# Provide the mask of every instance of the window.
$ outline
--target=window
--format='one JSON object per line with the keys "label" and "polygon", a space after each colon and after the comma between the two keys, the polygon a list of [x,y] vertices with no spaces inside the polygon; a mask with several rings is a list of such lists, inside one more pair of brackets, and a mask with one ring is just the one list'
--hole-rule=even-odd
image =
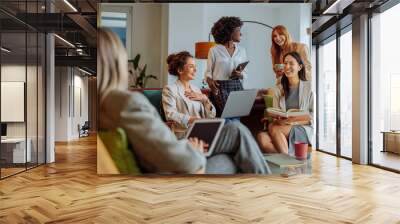
{"label": "window", "polygon": [[106,27],[110,29],[117,34],[120,38],[125,47],[126,47],[127,33],[127,13],[119,12],[110,12],[105,11],[101,12],[101,23],[103,27]]}
{"label": "window", "polygon": [[101,11],[100,26],[105,27],[110,29],[117,34],[120,38],[127,50],[128,58],[132,57],[131,53],[132,47],[132,28],[133,30],[132,23],[133,25],[132,18],[132,7],[115,6],[111,6],[106,4],[101,4]]}
{"label": "window", "polygon": [[344,33],[340,37],[340,131],[340,151],[342,156],[350,158],[352,157],[352,38],[351,25],[349,28],[350,30]]}
{"label": "window", "polygon": [[[393,27],[397,27],[400,20],[400,6],[399,4],[379,14],[374,15],[371,20],[371,24],[372,34],[371,38],[372,42],[371,55],[372,64],[371,79],[371,97],[370,101],[371,107],[370,115],[372,124],[370,126],[371,130],[372,152],[371,156],[373,164],[378,165],[397,170],[400,170],[400,155],[393,153],[391,149],[384,148],[384,143],[390,143],[385,141],[383,132],[387,132],[400,130],[400,74],[399,59],[400,45],[397,44],[400,37],[400,33]],[[394,143],[395,152],[400,146],[400,132],[398,136],[393,138],[390,144]]]}
{"label": "window", "polygon": [[319,66],[318,73],[318,112],[318,128],[317,133],[318,149],[324,151],[332,153],[336,153],[336,109],[336,61],[336,40],[334,36],[331,40],[319,46],[318,51],[318,62]]}

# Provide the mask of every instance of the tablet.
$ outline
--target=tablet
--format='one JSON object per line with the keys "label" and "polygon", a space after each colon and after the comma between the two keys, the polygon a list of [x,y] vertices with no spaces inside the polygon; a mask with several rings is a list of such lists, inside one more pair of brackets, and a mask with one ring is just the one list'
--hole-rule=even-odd
{"label": "tablet", "polygon": [[207,157],[211,155],[214,149],[216,143],[218,139],[225,122],[225,119],[203,119],[199,120],[195,120],[188,130],[186,136],[186,138],[196,137],[200,140],[202,140],[209,145],[208,151],[204,153]]}
{"label": "tablet", "polygon": [[250,61],[245,61],[247,62],[240,63],[236,68],[237,71],[240,71],[244,70],[244,69],[247,65],[249,62]]}

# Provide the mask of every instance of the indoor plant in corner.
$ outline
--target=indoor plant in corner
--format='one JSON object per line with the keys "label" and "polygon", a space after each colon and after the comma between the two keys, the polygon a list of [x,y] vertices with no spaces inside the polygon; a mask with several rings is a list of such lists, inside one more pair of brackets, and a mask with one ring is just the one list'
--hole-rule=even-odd
{"label": "indoor plant in corner", "polygon": [[146,75],[146,72],[147,64],[146,64],[142,67],[139,66],[140,56],[140,54],[137,54],[134,59],[128,60],[129,68],[129,87],[132,88],[145,88],[147,83],[148,79],[153,79],[158,80],[156,76],[152,75]]}

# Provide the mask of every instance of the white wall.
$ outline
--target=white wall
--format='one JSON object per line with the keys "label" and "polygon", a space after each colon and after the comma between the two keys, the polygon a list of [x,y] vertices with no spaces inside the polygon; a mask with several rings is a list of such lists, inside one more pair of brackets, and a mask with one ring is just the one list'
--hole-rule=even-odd
{"label": "white wall", "polygon": [[[160,64],[162,60],[161,55],[161,12],[161,4],[135,3],[132,12],[133,12],[132,17],[133,19],[132,24],[133,31],[132,35],[133,37],[131,54],[133,59],[138,53],[141,54],[140,64],[142,65],[147,64],[147,73],[159,77],[161,76],[161,68]],[[160,77],[157,81],[152,79],[148,81],[147,87],[156,87],[161,86]]]}
{"label": "white wall", "polygon": [[[82,76],[85,75],[75,68],[67,67],[56,67],[55,72],[56,76],[55,87],[56,85],[55,98],[55,141],[67,141],[78,138],[78,124],[83,125],[88,119],[88,80],[87,76]],[[82,113],[79,112],[81,108]]]}
{"label": "white wall", "polygon": [[[171,53],[184,50],[187,50],[194,55],[194,43],[200,41],[206,41],[211,28],[216,21],[223,16],[237,16],[244,20],[249,20],[261,22],[273,26],[280,24],[286,26],[291,34],[294,40],[307,44],[310,48],[311,38],[307,33],[307,29],[311,26],[311,4],[272,4],[250,3],[242,4],[238,3],[236,4],[169,4],[169,25],[168,52]],[[246,49],[250,62],[248,66],[249,78],[244,83],[245,88],[264,88],[274,85],[275,81],[275,77],[272,71],[271,60],[269,51],[271,44],[271,29],[265,27],[257,24],[245,23],[242,29],[242,40],[240,44]],[[201,87],[201,81],[204,75],[205,66],[205,60],[196,60],[198,67],[198,72],[195,84]],[[169,83],[176,79],[169,77]]]}
{"label": "white wall", "polygon": [[[194,56],[195,47],[194,49],[195,42],[207,40],[208,34],[206,30],[206,12],[207,8],[206,8],[205,4],[169,4],[168,7],[169,11],[168,24],[168,54],[175,53],[183,50],[188,51]],[[196,80],[192,83],[200,87],[204,72],[204,68],[206,65],[203,60],[195,60],[198,68]],[[169,75],[166,70],[163,75],[168,76],[168,83],[172,83],[176,80],[176,76]],[[163,62],[165,64],[166,57]]]}
{"label": "white wall", "polygon": [[[121,11],[132,12],[130,24],[132,29],[131,48],[127,49],[132,58],[138,53],[142,55],[141,64],[148,64],[148,74],[156,75],[159,79],[158,81],[150,81],[147,87],[161,87],[174,81],[176,78],[167,74],[166,58],[168,54],[186,50],[194,55],[194,46],[196,42],[207,41],[212,26],[221,16],[237,16],[244,20],[252,20],[262,22],[272,26],[280,24],[287,26],[295,41],[303,42],[310,47],[311,37],[307,33],[307,28],[311,27],[311,4],[305,4],[231,3],[225,4],[219,3],[173,3],[167,4],[151,3],[117,4],[108,3],[101,6],[101,10],[111,9],[115,10],[120,7]],[[275,84],[275,77],[272,71],[271,59],[269,51],[271,44],[271,30],[260,25],[245,23],[242,30],[243,36],[241,45],[246,48],[250,62],[248,66],[249,78],[244,82],[245,88],[265,88]],[[198,68],[197,78],[193,83],[201,87],[206,64],[206,60],[196,60]]]}

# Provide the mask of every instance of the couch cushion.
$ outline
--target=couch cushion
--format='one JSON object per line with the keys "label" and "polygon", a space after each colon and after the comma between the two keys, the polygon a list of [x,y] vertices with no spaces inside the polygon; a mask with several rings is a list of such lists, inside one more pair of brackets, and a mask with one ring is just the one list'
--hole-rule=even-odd
{"label": "couch cushion", "polygon": [[99,136],[103,142],[116,166],[121,174],[133,174],[133,175],[141,173],[138,164],[134,155],[128,147],[128,140],[126,134],[122,128],[118,128],[111,131],[99,131]]}
{"label": "couch cushion", "polygon": [[161,117],[164,122],[166,121],[165,115],[162,104],[162,89],[157,90],[155,89],[148,89],[150,90],[144,89],[142,93],[145,95],[150,102],[156,109],[159,113]]}

